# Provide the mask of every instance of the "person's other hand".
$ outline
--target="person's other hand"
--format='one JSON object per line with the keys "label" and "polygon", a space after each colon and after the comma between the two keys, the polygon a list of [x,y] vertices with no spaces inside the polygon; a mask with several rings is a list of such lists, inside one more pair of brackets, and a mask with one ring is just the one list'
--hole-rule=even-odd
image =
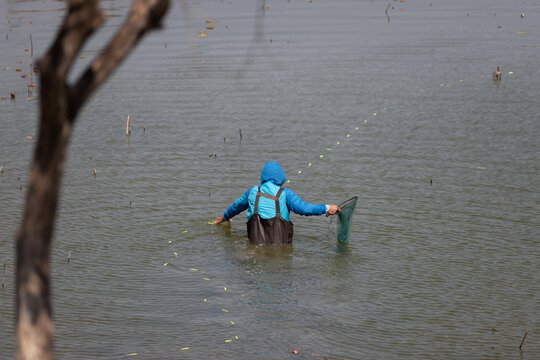
{"label": "person's other hand", "polygon": [[330,208],[328,212],[330,215],[334,215],[338,212],[342,210],[336,205],[329,205]]}
{"label": "person's other hand", "polygon": [[226,221],[231,222],[231,219],[227,220],[224,219],[224,217],[217,217],[213,222],[213,224],[219,224]]}

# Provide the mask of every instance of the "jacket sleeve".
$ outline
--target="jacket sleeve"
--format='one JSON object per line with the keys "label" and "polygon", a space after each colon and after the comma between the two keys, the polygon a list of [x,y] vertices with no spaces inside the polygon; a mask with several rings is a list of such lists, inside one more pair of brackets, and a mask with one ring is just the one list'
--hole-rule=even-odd
{"label": "jacket sleeve", "polygon": [[224,217],[226,221],[237,215],[248,208],[248,200],[251,189],[249,189],[231,205],[228,208],[224,213],[223,217]]}
{"label": "jacket sleeve", "polygon": [[286,203],[289,210],[297,214],[302,215],[308,216],[315,215],[323,215],[326,211],[326,205],[322,204],[313,204],[305,202],[290,189],[286,189]]}

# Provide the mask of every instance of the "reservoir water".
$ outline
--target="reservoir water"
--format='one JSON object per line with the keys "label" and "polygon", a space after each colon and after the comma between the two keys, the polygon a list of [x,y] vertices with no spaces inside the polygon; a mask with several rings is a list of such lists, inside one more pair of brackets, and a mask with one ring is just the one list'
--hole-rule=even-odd
{"label": "reservoir water", "polygon": [[[63,359],[534,359],[540,358],[540,165],[539,161],[540,85],[540,3],[532,0],[410,0],[403,2],[356,0],[268,0],[264,12],[255,1],[173,1],[162,30],[149,34],[106,84],[92,96],[77,120],[68,154],[51,256],[56,358]],[[0,261],[15,266],[14,232],[21,220],[29,166],[37,135],[38,91],[27,84],[39,82],[30,66],[48,49],[66,11],[63,1],[0,1],[0,96],[0,213]],[[333,218],[291,216],[296,228],[293,245],[282,247],[248,246],[244,213],[227,225],[208,225],[247,189],[257,184],[265,161],[279,161],[291,181],[285,184],[310,203],[337,203],[358,195],[348,246],[337,247]],[[70,78],[74,81],[121,24],[129,9],[130,1],[113,0],[101,2],[108,16],[105,26],[86,45]],[[0,293],[0,359],[15,358],[15,277],[6,267],[4,288]],[[500,64],[503,80],[494,83],[491,75]],[[131,118],[131,136],[125,137],[126,116]],[[519,352],[525,330],[530,332]]]}

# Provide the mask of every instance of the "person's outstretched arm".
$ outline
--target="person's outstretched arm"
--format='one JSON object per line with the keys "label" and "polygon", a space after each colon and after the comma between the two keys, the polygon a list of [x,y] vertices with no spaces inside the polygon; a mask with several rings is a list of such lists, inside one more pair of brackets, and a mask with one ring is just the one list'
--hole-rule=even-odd
{"label": "person's outstretched arm", "polygon": [[286,188],[286,201],[288,209],[296,214],[308,216],[315,215],[321,215],[327,213],[333,215],[340,211],[339,207],[336,205],[312,204],[306,202],[297,195],[290,189]]}
{"label": "person's outstretched arm", "polygon": [[248,200],[251,189],[248,189],[243,195],[243,196],[238,199],[231,205],[229,207],[224,213],[223,217],[217,217],[213,222],[213,224],[217,224],[221,223],[225,221],[231,221],[231,218],[237,215],[242,212],[248,208]]}

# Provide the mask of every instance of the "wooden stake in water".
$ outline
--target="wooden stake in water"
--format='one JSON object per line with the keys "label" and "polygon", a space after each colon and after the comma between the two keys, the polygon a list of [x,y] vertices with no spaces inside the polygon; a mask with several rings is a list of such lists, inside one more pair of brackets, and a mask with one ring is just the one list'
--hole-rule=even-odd
{"label": "wooden stake in water", "polygon": [[129,136],[130,134],[130,117],[128,114],[127,118],[126,127],[126,136]]}
{"label": "wooden stake in water", "polygon": [[519,348],[520,352],[522,349],[522,347],[526,338],[528,334],[528,330],[527,329],[524,335],[520,345]]}
{"label": "wooden stake in water", "polygon": [[70,259],[71,251],[68,251],[68,263],[70,263]]}

